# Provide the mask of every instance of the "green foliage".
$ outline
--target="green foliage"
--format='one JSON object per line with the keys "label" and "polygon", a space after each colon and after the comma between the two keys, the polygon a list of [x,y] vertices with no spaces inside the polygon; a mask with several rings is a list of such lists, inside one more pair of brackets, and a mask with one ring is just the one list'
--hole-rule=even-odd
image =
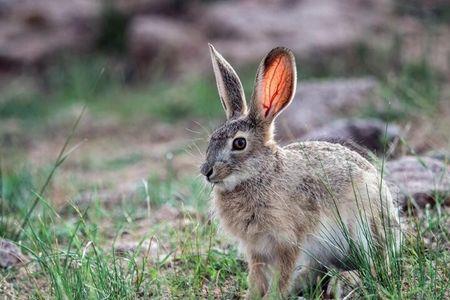
{"label": "green foliage", "polygon": [[105,0],[103,6],[102,15],[100,19],[100,33],[97,41],[97,45],[99,49],[108,52],[112,52],[121,53],[125,52],[126,48],[126,34],[128,27],[129,22],[129,18],[120,11],[116,9],[110,0]]}
{"label": "green foliage", "polygon": [[441,100],[441,90],[444,79],[436,73],[426,60],[407,64],[401,67],[397,76],[387,76],[385,81],[383,81],[377,97],[381,97],[385,102],[383,108],[378,108],[373,105],[369,105],[362,110],[361,115],[368,117],[375,117],[389,122],[396,121],[401,121],[414,116],[421,116],[434,114],[438,108]]}
{"label": "green foliage", "polygon": [[74,59],[66,56],[43,76],[42,80],[48,91],[36,91],[18,92],[13,90],[7,91],[0,96],[0,118],[13,118],[39,126],[45,124],[44,120],[52,119],[73,104],[86,104],[89,110],[95,114],[103,116],[108,115],[118,116],[124,119],[134,119],[138,120],[151,118],[168,122],[183,120],[187,118],[201,118],[209,120],[222,116],[222,110],[213,79],[204,80],[200,77],[192,77],[179,80],[175,82],[155,75],[150,83],[143,83],[137,86],[132,86],[125,84],[125,76],[121,68],[112,61],[104,57]]}
{"label": "green foliage", "polygon": [[31,193],[34,189],[33,177],[29,171],[26,167],[22,167],[15,170],[0,170],[0,178],[1,204],[4,211],[18,212],[24,210],[27,206],[29,204],[27,200],[31,197]]}
{"label": "green foliage", "polygon": [[404,67],[401,72],[398,80],[393,85],[394,91],[405,104],[420,109],[421,111],[432,112],[436,107],[439,100],[439,79],[437,75],[425,60],[424,60],[417,63],[409,64]]}
{"label": "green foliage", "polygon": [[141,161],[142,161],[142,155],[135,153],[127,155],[126,155],[122,157],[111,159],[105,162],[103,169],[112,170],[118,170],[130,165],[133,165]]}
{"label": "green foliage", "polygon": [[164,204],[169,204],[176,207],[186,205],[195,209],[198,211],[205,211],[208,206],[210,187],[208,187],[199,179],[195,180],[189,179],[176,179],[170,176],[166,179],[162,179],[155,174],[155,175],[150,176],[146,185],[142,189],[142,195],[149,199],[150,205],[158,207]]}
{"label": "green foliage", "polygon": [[399,14],[404,15],[402,14],[410,15],[414,16],[426,22],[439,23],[450,23],[450,2],[443,0],[439,1],[431,1],[409,0],[395,0],[394,5],[395,11]]}
{"label": "green foliage", "polygon": [[98,96],[97,102],[93,104],[93,108],[104,113],[113,112],[125,118],[141,118],[150,116],[164,121],[171,122],[184,119],[188,117],[194,118],[199,117],[210,119],[218,116],[221,112],[220,102],[216,98],[215,84],[210,80],[203,80],[199,78],[192,78],[176,83],[172,83],[164,81],[156,81],[148,87],[139,87],[134,89],[112,90],[101,99]]}
{"label": "green foliage", "polygon": [[0,118],[18,118],[22,119],[33,118],[37,115],[41,115],[45,114],[46,110],[45,99],[41,95],[37,95],[33,93],[25,92],[19,92],[11,90],[9,92],[5,93],[1,96],[0,103]]}
{"label": "green foliage", "polygon": [[0,237],[9,238],[13,238],[17,233],[18,220],[15,218],[11,218],[11,215],[24,215],[29,207],[34,189],[34,178],[26,167],[22,167],[15,170],[6,170],[0,164]]}

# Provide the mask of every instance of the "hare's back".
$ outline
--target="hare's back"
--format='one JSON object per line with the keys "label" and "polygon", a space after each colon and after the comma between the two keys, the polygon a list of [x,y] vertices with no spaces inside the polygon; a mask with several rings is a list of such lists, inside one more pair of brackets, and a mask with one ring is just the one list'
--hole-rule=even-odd
{"label": "hare's back", "polygon": [[379,176],[375,167],[359,154],[339,144],[315,141],[291,144],[283,148],[285,167],[285,177],[290,178],[289,182],[294,185],[288,189],[292,193],[290,197],[297,199],[304,199],[326,206],[334,207],[336,199],[348,209],[355,201],[355,190],[361,194],[359,198],[364,202],[369,198],[378,199],[379,185]]}
{"label": "hare's back", "polygon": [[325,170],[329,169],[338,170],[342,169],[347,170],[370,172],[376,172],[375,167],[358,153],[342,145],[338,144],[320,141],[308,141],[306,142],[301,142],[289,144],[283,148],[294,160],[299,160],[310,167],[318,170],[322,169]]}
{"label": "hare's back", "polygon": [[[369,162],[359,154],[339,144],[315,141],[304,142],[291,144],[283,148],[283,152],[285,157],[285,169],[288,177],[292,178],[296,185],[302,185],[307,184],[308,187],[321,187],[322,191],[331,189],[336,193],[340,195],[347,193],[351,190],[353,185],[364,185],[368,183],[372,185],[376,184],[378,176],[376,168]],[[310,182],[315,184],[308,184]]]}

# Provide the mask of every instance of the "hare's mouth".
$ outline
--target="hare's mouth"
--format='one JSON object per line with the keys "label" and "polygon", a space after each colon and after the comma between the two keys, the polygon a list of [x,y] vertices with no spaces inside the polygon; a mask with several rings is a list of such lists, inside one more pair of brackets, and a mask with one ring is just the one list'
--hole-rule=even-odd
{"label": "hare's mouth", "polygon": [[227,176],[219,176],[219,174],[215,175],[208,178],[207,177],[207,181],[214,186],[223,187],[226,182],[229,175]]}
{"label": "hare's mouth", "polygon": [[208,181],[212,184],[218,184],[223,183],[223,180],[214,178],[209,178],[209,179]]}
{"label": "hare's mouth", "polygon": [[208,178],[208,181],[212,184],[220,184],[224,183],[224,182],[227,178],[228,177],[229,177],[229,175],[227,176],[221,176],[218,174],[213,176],[212,176]]}
{"label": "hare's mouth", "polygon": [[206,177],[206,180],[210,183],[214,185],[215,184],[219,184],[223,182],[224,178],[220,178],[222,177],[217,175],[219,174],[213,174],[211,175]]}
{"label": "hare's mouth", "polygon": [[220,167],[222,168],[215,168],[209,176],[207,176],[207,180],[212,184],[217,184],[222,183],[229,177],[231,173],[229,168],[225,167]]}

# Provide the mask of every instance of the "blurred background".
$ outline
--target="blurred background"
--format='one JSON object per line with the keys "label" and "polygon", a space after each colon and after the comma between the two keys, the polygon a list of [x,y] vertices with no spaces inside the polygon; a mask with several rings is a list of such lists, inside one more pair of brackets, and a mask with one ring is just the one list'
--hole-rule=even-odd
{"label": "blurred background", "polygon": [[207,44],[211,42],[234,65],[242,79],[249,98],[257,63],[272,48],[279,45],[292,48],[296,55],[300,82],[295,102],[280,120],[278,138],[285,142],[295,139],[334,137],[352,138],[372,150],[379,151],[383,148],[379,143],[387,121],[389,138],[405,138],[406,146],[402,151],[422,153],[432,150],[441,151],[449,148],[450,9],[450,2],[442,0],[380,0],[316,0],[253,1],[107,0],[103,1],[83,0],[0,0],[0,142],[5,170],[25,165],[43,167],[54,159],[82,108],[87,107],[76,132],[76,139],[85,141],[64,167],[55,192],[63,199],[78,192],[80,183],[84,190],[94,187],[99,190],[132,191],[136,182],[152,173],[165,174],[168,154],[175,173],[197,174],[197,164],[201,158],[202,141],[223,117],[213,78]]}
{"label": "blurred background", "polygon": [[[4,216],[22,216],[28,211],[66,141],[70,136],[69,154],[46,189],[46,199],[64,219],[71,220],[73,214],[66,214],[74,203],[81,206],[102,203],[107,211],[120,206],[117,219],[129,224],[146,212],[145,200],[161,210],[160,220],[176,218],[178,207],[184,205],[207,216],[208,193],[197,173],[209,132],[224,119],[213,76],[207,43],[212,43],[235,68],[242,80],[249,99],[257,65],[266,52],[277,46],[290,47],[296,55],[299,78],[298,90],[294,102],[278,120],[277,138],[282,144],[295,140],[320,139],[352,142],[363,153],[367,147],[375,156],[387,153],[388,159],[395,160],[407,155],[422,155],[446,164],[450,149],[450,2],[445,0],[256,0],[234,1],[204,0],[0,0],[0,150],[2,182],[2,212]],[[96,219],[99,233],[120,227],[111,223],[109,214],[107,219]],[[7,237],[18,226],[2,224],[2,236]],[[137,241],[143,231],[135,230]],[[13,220],[7,220],[7,224],[18,224]],[[139,228],[147,228],[145,221]]]}

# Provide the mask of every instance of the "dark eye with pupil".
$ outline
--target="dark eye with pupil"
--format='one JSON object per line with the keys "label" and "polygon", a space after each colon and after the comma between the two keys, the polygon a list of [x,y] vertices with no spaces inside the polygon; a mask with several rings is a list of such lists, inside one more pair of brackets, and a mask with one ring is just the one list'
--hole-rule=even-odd
{"label": "dark eye with pupil", "polygon": [[246,142],[245,138],[240,137],[233,140],[233,145],[232,143],[233,150],[243,150],[246,146]]}

